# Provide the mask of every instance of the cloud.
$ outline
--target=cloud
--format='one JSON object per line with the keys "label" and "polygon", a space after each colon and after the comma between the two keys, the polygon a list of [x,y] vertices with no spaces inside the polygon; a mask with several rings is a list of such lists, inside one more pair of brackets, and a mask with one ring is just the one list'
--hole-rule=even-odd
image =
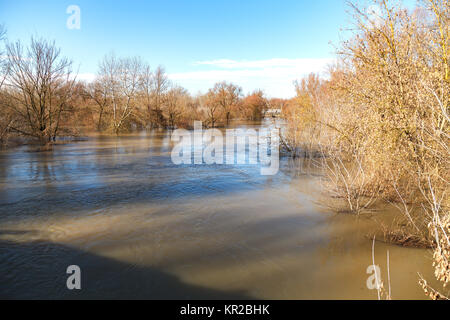
{"label": "cloud", "polygon": [[96,75],[93,73],[81,73],[77,74],[77,80],[89,82],[93,82],[95,79]]}
{"label": "cloud", "polygon": [[292,97],[295,93],[293,81],[313,72],[316,73],[321,73],[325,71],[327,66],[333,63],[334,59],[276,59],[245,61],[240,61],[225,59],[206,61],[199,61],[194,63],[194,67],[205,69],[187,72],[169,74],[169,77],[174,81],[194,92],[199,91],[205,92],[208,88],[212,87],[216,82],[223,81],[233,82],[243,87],[245,91],[249,92],[258,89],[264,90],[268,96],[288,98]]}
{"label": "cloud", "polygon": [[198,61],[193,64],[199,66],[202,65],[212,66],[216,67],[230,69],[256,69],[279,68],[312,68],[323,65],[323,63],[328,63],[331,59],[288,59],[277,58],[273,59],[261,60],[248,61],[246,60],[242,61],[238,61],[226,59],[207,61]]}

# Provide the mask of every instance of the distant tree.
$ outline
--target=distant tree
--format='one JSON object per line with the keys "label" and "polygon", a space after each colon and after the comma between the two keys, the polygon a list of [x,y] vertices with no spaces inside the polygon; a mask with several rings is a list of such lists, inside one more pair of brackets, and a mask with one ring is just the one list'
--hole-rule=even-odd
{"label": "distant tree", "polygon": [[90,96],[86,94],[88,85],[84,82],[78,81],[73,86],[71,95],[61,116],[60,125],[60,134],[69,135],[76,135],[80,134],[80,131],[86,129],[90,130],[97,125],[96,119],[97,113],[96,106]]}
{"label": "distant tree", "polygon": [[[7,72],[8,74],[8,66],[7,59],[3,58],[4,53],[2,49],[2,46],[0,46],[0,89],[1,89],[6,78]],[[6,28],[2,25],[0,23],[0,44],[4,42],[6,38]]]}
{"label": "distant tree", "polygon": [[152,83],[153,85],[151,93],[151,109],[153,122],[158,126],[165,126],[162,108],[165,101],[165,96],[170,86],[170,82],[164,68],[159,65],[153,74],[153,79]]}
{"label": "distant tree", "polygon": [[178,86],[174,86],[167,92],[166,97],[164,101],[164,113],[167,119],[170,128],[174,128],[178,120],[183,113],[186,107],[188,102],[189,96],[188,92],[183,88]]}
{"label": "distant tree", "polygon": [[152,125],[153,114],[152,110],[153,90],[153,74],[151,70],[149,65],[144,65],[141,75],[140,92],[140,99],[142,104],[145,109],[145,113],[147,114],[146,121],[148,124]]}
{"label": "distant tree", "polygon": [[94,82],[87,85],[85,89],[86,94],[90,99],[94,101],[98,109],[98,118],[96,127],[98,131],[102,131],[104,127],[103,124],[104,116],[110,103],[109,93],[108,86],[108,82],[104,80],[99,76]]}
{"label": "distant tree", "polygon": [[206,123],[208,126],[214,128],[220,120],[222,116],[222,112],[221,107],[216,98],[216,96],[212,90],[210,89],[208,93],[206,95],[199,97],[199,99],[200,105],[202,110],[204,110],[206,117],[205,116]]}
{"label": "distant tree", "polygon": [[260,120],[262,117],[264,112],[267,107],[267,100],[264,98],[264,94],[261,90],[257,90],[243,99],[241,109],[241,115],[247,119],[254,120]]}
{"label": "distant tree", "polygon": [[231,83],[224,82],[220,82],[215,84],[214,88],[210,89],[209,94],[211,102],[221,108],[225,118],[226,124],[227,126],[231,119],[233,112],[238,108],[242,94],[242,88]]}
{"label": "distant tree", "polygon": [[[2,89],[4,83],[8,73],[9,69],[7,59],[2,58],[4,54],[3,48],[0,44],[0,146],[4,146],[7,142],[9,136],[10,128],[15,119],[13,114],[7,107],[7,97],[3,94]],[[0,25],[0,42],[2,45],[6,38],[6,28],[2,25]]]}
{"label": "distant tree", "polygon": [[112,126],[113,130],[117,135],[127,124],[127,122],[131,117],[137,106],[137,96],[140,85],[143,63],[141,59],[136,57],[132,58],[117,58],[111,54],[104,58],[100,65],[100,70],[98,79],[102,82],[101,87],[105,89],[108,93],[106,98],[109,102],[109,106],[112,114]]}

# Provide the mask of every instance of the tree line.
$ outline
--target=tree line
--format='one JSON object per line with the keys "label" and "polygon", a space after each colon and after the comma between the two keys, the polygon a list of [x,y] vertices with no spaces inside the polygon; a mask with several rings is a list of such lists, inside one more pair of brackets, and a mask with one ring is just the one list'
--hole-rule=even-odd
{"label": "tree line", "polygon": [[[269,103],[261,89],[244,96],[242,88],[233,83],[219,82],[205,94],[193,96],[185,89],[173,83],[162,66],[158,66],[153,70],[141,57],[118,57],[113,54],[106,55],[100,62],[95,79],[91,82],[77,81],[77,74],[73,72],[73,62],[63,56],[54,42],[32,38],[29,47],[24,47],[20,41],[5,44],[1,62],[0,103],[1,112],[0,121],[0,143],[4,146],[13,138],[21,137],[48,147],[60,136],[75,136],[94,130],[101,132],[118,134],[135,130],[150,128],[174,128],[179,127],[190,128],[195,120],[203,121],[204,125],[208,127],[227,126],[232,119],[243,119],[256,120],[261,119]],[[0,36],[4,37],[6,31],[2,27]]]}

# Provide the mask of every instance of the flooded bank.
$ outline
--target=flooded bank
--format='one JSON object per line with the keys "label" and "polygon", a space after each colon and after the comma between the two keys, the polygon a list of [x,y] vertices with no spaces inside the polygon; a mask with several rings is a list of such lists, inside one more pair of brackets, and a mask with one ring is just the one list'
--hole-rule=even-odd
{"label": "flooded bank", "polygon": [[[57,298],[244,299],[377,299],[377,292],[367,287],[367,267],[372,264],[371,242],[367,235],[377,227],[375,220],[388,213],[380,212],[358,218],[347,214],[336,214],[320,205],[319,177],[315,174],[297,174],[296,165],[287,158],[281,158],[279,174],[272,176],[261,176],[259,165],[174,165],[171,160],[170,132],[154,131],[118,137],[97,136],[81,142],[56,146],[52,152],[30,152],[24,147],[0,153],[0,298]],[[417,283],[419,273],[432,280],[431,253],[425,250],[404,248],[377,243],[375,250],[375,263],[380,265],[382,277],[387,281],[386,252],[390,252],[390,273],[393,299],[425,299],[424,295]],[[66,287],[66,267],[77,264],[82,270],[82,290],[70,292]]]}

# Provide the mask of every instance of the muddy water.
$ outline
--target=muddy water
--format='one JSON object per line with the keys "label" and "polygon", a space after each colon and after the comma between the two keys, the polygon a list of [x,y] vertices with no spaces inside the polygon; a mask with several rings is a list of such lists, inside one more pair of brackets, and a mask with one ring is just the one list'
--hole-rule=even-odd
{"label": "muddy water", "polygon": [[[156,131],[120,137],[91,137],[86,141],[56,146],[52,152],[31,152],[25,147],[0,153],[0,298],[106,298],[249,299],[377,299],[376,291],[367,288],[367,267],[372,264],[371,243],[367,236],[386,212],[381,212],[359,218],[344,214],[335,214],[318,204],[318,175],[304,170],[298,175],[298,164],[286,159],[281,160],[281,171],[275,176],[261,176],[258,165],[173,165],[170,158],[171,145],[169,132]],[[417,284],[417,271],[432,279],[431,256],[426,250],[400,248],[377,243],[375,250],[375,263],[380,265],[382,277],[387,281],[386,254],[389,249],[392,297],[399,299],[424,299],[423,294]],[[82,273],[82,290],[69,292],[66,287],[66,267],[74,264],[80,266]]]}

